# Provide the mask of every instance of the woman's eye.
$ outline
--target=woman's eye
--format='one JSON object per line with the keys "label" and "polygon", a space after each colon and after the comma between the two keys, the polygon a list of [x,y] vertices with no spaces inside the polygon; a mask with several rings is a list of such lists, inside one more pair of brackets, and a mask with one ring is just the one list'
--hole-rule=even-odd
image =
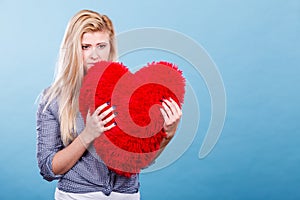
{"label": "woman's eye", "polygon": [[87,45],[82,45],[82,50],[85,50],[89,48],[89,46]]}
{"label": "woman's eye", "polygon": [[101,44],[97,46],[99,47],[98,48],[102,49],[106,47],[106,44]]}

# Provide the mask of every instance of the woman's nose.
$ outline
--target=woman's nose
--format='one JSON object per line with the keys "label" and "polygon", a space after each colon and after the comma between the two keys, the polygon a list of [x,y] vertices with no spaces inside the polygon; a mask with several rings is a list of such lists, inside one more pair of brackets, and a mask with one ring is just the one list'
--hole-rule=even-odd
{"label": "woman's nose", "polygon": [[98,53],[96,48],[93,48],[91,53],[91,57],[90,55],[91,59],[95,60],[100,58],[100,54]]}

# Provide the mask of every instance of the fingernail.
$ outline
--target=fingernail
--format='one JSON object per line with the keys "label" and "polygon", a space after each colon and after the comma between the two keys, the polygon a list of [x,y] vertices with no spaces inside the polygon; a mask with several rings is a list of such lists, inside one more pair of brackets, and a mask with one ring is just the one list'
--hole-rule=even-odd
{"label": "fingernail", "polygon": [[110,105],[110,102],[106,102],[107,105]]}

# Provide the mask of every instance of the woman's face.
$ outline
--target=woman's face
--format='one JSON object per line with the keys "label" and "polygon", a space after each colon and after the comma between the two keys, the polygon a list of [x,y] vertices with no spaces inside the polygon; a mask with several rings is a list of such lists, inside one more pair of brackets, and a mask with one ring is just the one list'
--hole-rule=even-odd
{"label": "woman's face", "polygon": [[100,61],[107,61],[109,57],[110,50],[109,35],[106,31],[98,31],[96,32],[92,32],[84,33],[82,37],[82,42],[81,40],[83,59],[84,66],[87,70],[88,69],[94,65],[96,63]]}

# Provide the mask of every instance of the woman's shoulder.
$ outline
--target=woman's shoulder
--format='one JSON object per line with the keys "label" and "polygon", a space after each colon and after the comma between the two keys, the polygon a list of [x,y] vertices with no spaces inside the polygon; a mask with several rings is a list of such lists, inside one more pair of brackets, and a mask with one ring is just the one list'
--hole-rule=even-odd
{"label": "woman's shoulder", "polygon": [[38,96],[36,101],[38,104],[38,109],[41,110],[50,110],[56,112],[58,112],[58,104],[57,97],[55,97],[51,99],[50,95],[48,94],[50,87],[50,86],[48,87],[43,89]]}

